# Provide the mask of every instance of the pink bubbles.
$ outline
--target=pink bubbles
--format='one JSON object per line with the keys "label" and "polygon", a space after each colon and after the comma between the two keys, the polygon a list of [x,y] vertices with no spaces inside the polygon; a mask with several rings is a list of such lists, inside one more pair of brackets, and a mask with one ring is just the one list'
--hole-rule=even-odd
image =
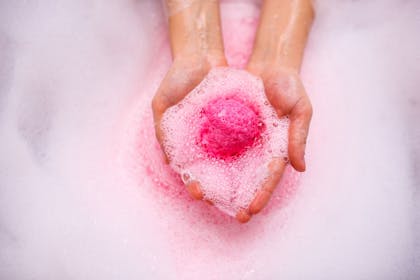
{"label": "pink bubbles", "polygon": [[263,123],[260,118],[257,110],[250,105],[239,99],[234,96],[228,96],[213,100],[204,107],[200,115],[204,120],[201,127],[199,140],[198,142],[209,155],[218,158],[227,159],[231,157],[238,156],[248,148],[254,145],[260,139],[262,131],[264,127]]}
{"label": "pink bubbles", "polygon": [[261,188],[268,176],[268,166],[273,158],[282,158],[287,155],[287,138],[289,121],[285,118],[279,119],[274,109],[267,100],[261,79],[243,70],[228,68],[213,68],[199,85],[195,88],[178,104],[168,109],[163,116],[161,126],[164,136],[164,143],[165,150],[170,160],[170,166],[180,175],[185,184],[192,180],[199,182],[205,199],[212,201],[215,207],[231,216],[235,216],[238,211],[247,207],[253,199],[257,191]]}

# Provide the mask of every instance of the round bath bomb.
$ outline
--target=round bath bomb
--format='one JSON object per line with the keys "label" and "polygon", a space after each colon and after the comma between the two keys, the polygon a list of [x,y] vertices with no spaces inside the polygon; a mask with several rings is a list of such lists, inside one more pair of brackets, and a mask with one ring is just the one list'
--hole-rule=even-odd
{"label": "round bath bomb", "polygon": [[201,127],[199,143],[209,155],[218,158],[227,158],[239,155],[248,148],[254,145],[260,138],[264,123],[260,120],[258,112],[252,106],[233,96],[231,97],[221,97],[210,102],[202,109],[201,117],[205,119]]}
{"label": "round bath bomb", "polygon": [[275,111],[268,101],[264,91],[263,83],[260,79],[243,70],[228,68],[213,68],[199,85],[195,88],[178,104],[170,108],[164,113],[161,124],[164,136],[163,144],[170,161],[171,167],[179,174],[186,184],[191,180],[199,182],[205,198],[211,201],[217,208],[234,217],[238,211],[247,207],[268,176],[268,165],[274,157],[283,157],[287,155],[287,139],[289,122],[287,118],[279,119]]}

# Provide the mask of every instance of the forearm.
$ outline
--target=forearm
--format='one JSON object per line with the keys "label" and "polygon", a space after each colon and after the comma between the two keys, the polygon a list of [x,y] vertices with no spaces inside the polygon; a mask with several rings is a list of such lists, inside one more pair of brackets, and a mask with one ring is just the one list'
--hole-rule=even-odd
{"label": "forearm", "polygon": [[174,59],[181,56],[194,56],[217,57],[224,58],[223,42],[222,38],[219,5],[218,1],[214,0],[192,0],[188,2],[177,0],[167,0],[167,4],[169,15],[169,27],[172,55]]}
{"label": "forearm", "polygon": [[259,26],[254,45],[254,50],[249,64],[254,68],[264,68],[266,63],[274,64],[280,67],[287,68],[299,71],[302,62],[304,50],[309,32],[314,18],[314,12],[311,0],[265,0],[262,7]]}

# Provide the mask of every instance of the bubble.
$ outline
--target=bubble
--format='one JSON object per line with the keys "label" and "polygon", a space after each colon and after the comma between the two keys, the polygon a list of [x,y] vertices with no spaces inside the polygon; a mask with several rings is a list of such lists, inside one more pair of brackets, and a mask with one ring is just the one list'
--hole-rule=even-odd
{"label": "bubble", "polygon": [[191,177],[190,176],[188,173],[183,173],[181,177],[183,182],[185,183],[183,184],[187,184],[190,180]]}

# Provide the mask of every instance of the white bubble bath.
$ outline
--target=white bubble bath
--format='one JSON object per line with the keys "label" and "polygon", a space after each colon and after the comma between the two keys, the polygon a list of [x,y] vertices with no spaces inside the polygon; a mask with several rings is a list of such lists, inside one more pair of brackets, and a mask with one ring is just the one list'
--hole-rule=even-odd
{"label": "white bubble bath", "polygon": [[[190,198],[178,175],[163,162],[160,148],[154,136],[150,102],[171,61],[166,28],[166,18],[160,1],[149,0],[97,1],[0,1],[0,279],[102,279],[350,279],[420,279],[420,175],[420,101],[418,77],[420,73],[419,0],[358,1],[328,0],[316,2],[316,16],[305,55],[302,78],[315,109],[307,147],[307,172],[299,174],[289,169],[267,208],[245,225],[207,204]],[[225,0],[221,6],[226,53],[230,64],[238,68],[243,67],[251,50],[259,9],[258,2]]]}

